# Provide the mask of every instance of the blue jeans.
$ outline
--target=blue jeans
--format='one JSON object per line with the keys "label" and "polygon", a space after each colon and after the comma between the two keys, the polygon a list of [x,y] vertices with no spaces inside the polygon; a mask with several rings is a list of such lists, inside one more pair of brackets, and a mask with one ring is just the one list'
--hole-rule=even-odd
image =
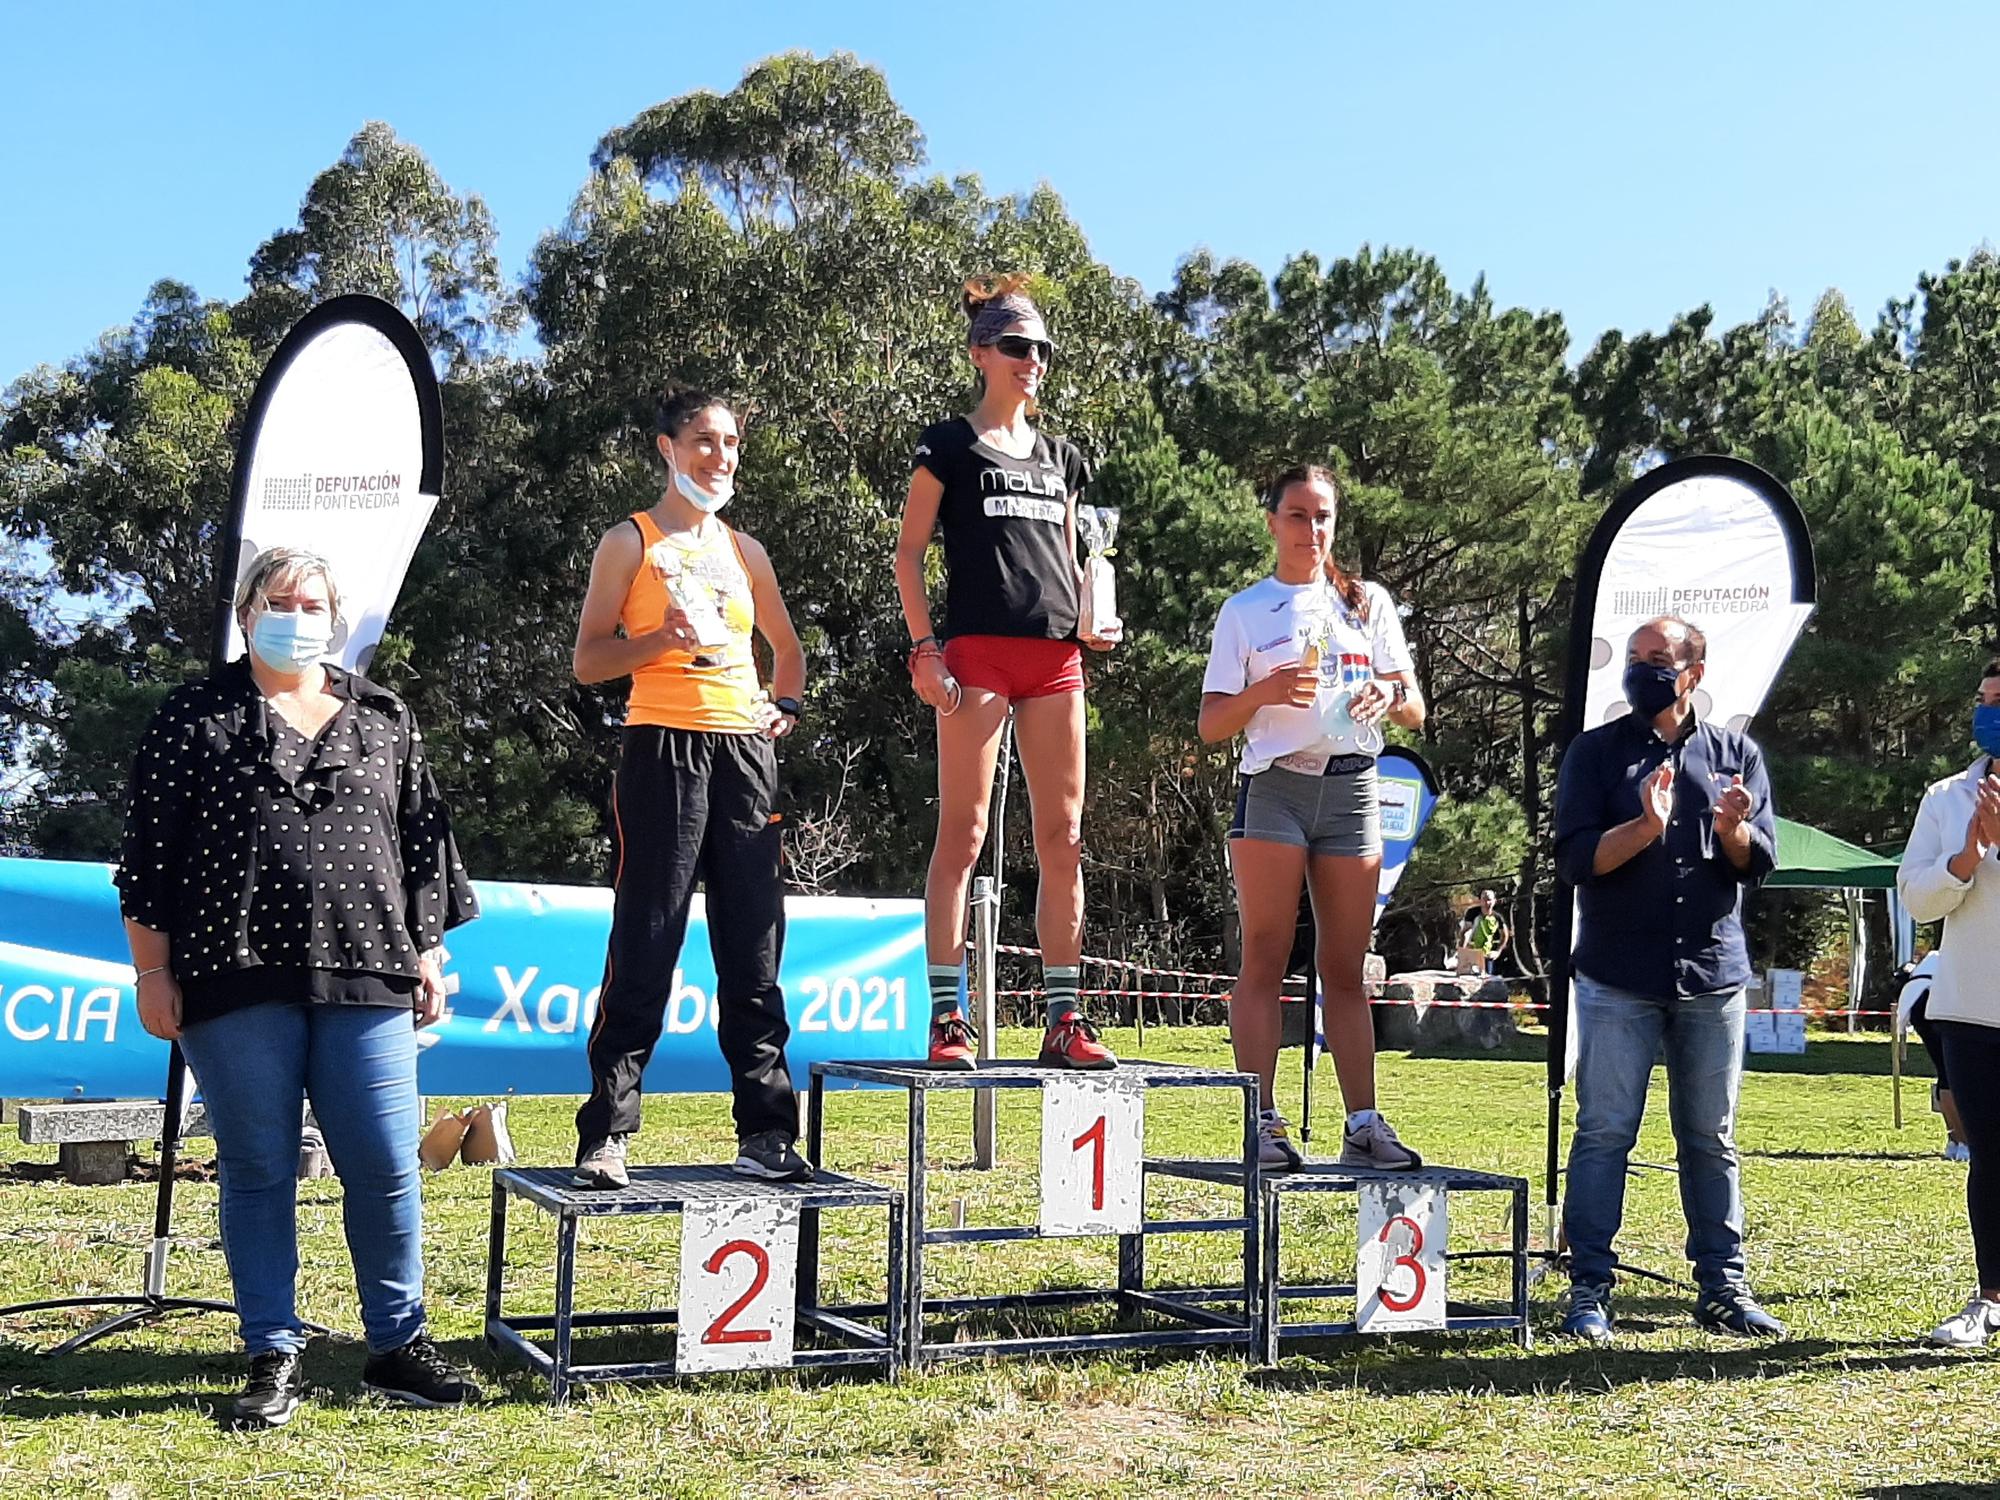
{"label": "blue jeans", "polygon": [[1686,1253],[1704,1292],[1744,1286],[1743,1213],[1733,1128],[1741,1081],[1745,1024],[1744,991],[1660,998],[1618,989],[1576,974],[1573,985],[1573,1023],[1578,1027],[1577,1124],[1569,1159],[1563,1221],[1574,1280],[1596,1284],[1612,1280],[1614,1241],[1621,1225],[1628,1161],[1642,1121],[1654,1059],[1664,1045],[1671,1121],[1677,1152],[1678,1179],[1687,1228]]}
{"label": "blue jeans", "polygon": [[303,1349],[307,1337],[297,1313],[296,1187],[303,1097],[309,1099],[343,1188],[343,1224],[359,1290],[363,1328],[371,1352],[394,1350],[423,1332],[419,1144],[421,1129],[414,1026],[408,1008],[266,1003],[246,1007],[187,1027],[181,1044],[199,1086],[217,1146],[222,1241],[231,1276],[244,1344],[250,1353]]}

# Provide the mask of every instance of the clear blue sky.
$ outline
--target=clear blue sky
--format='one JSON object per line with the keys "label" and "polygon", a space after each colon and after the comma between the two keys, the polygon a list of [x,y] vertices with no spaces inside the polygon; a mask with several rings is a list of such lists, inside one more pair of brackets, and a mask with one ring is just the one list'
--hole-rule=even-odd
{"label": "clear blue sky", "polygon": [[697,88],[727,91],[754,60],[785,48],[849,49],[879,66],[926,134],[933,169],[980,174],[990,191],[1053,184],[1109,265],[1157,290],[1194,246],[1251,259],[1268,273],[1301,248],[1332,258],[1368,241],[1431,251],[1460,286],[1484,270],[1501,302],[1563,311],[1579,352],[1605,327],[1650,328],[1705,300],[1728,322],[1752,317],[1775,288],[1803,315],[1823,288],[1839,286],[1866,325],[1884,300],[2000,230],[2000,160],[1993,109],[2000,8],[1941,2],[1907,10],[1853,3],[1495,4],[1021,3],[967,7],[932,3],[574,4],[459,3],[29,5],[0,3],[0,385],[39,361],[64,361],[134,312],[152,280],[173,275],[213,297],[234,298],[255,245],[294,219],[304,189],[366,119],[381,118],[423,149],[455,188],[485,195],[516,273],[539,234],[562,219],[599,135],[654,102]]}

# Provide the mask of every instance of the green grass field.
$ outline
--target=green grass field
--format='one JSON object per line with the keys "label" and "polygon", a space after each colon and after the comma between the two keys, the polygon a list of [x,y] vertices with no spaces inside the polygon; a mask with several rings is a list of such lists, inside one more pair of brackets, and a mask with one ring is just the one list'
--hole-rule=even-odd
{"label": "green grass field", "polygon": [[[847,1374],[589,1388],[564,1409],[547,1406],[545,1384],[489,1356],[479,1340],[488,1188],[486,1172],[457,1166],[428,1184],[428,1296],[437,1338],[480,1371],[489,1399],[462,1414],[393,1411],[357,1392],[362,1355],[333,1182],[301,1185],[302,1307],[341,1333],[310,1351],[311,1402],[282,1433],[223,1434],[209,1414],[241,1381],[231,1318],[209,1314],[172,1321],[53,1363],[35,1356],[85,1317],[0,1324],[0,1496],[216,1496],[365,1496],[1050,1495],[1747,1496],[1976,1496],[2000,1490],[2000,1460],[1990,1439],[2000,1364],[1920,1348],[1919,1336],[1960,1305],[1972,1282],[1961,1167],[1943,1162],[1920,1082],[1904,1086],[1911,1128],[1892,1130],[1886,1042],[1837,1039],[1750,1073],[1740,1121],[1752,1279],[1792,1335],[1780,1345],[1744,1346],[1693,1329],[1684,1293],[1627,1288],[1618,1342],[1601,1352],[1550,1337],[1555,1287],[1537,1288],[1537,1347],[1519,1352],[1505,1335],[1419,1335],[1308,1346],[1267,1372],[1228,1352],[948,1364],[892,1385]],[[0,1166],[0,1302],[138,1287],[153,1185],[77,1189],[54,1179],[51,1153],[21,1146],[9,1135],[13,1165]],[[1542,1067],[1526,1052],[1510,1058],[1383,1057],[1383,1096],[1400,1131],[1435,1160],[1530,1175],[1540,1202]],[[932,1110],[932,1221],[1033,1222],[1037,1126],[1032,1098],[1001,1096],[1003,1172],[969,1171],[969,1105],[951,1100]],[[1112,1243],[1083,1240],[933,1249],[934,1284],[945,1290],[995,1291],[1113,1281]],[[635,1308],[670,1304],[678,1261],[673,1221],[587,1225],[578,1306]],[[893,1182],[903,1146],[900,1097],[849,1093],[833,1100],[828,1141],[834,1167]],[[715,1160],[729,1144],[722,1099],[655,1101],[634,1160]],[[1148,1100],[1148,1149],[1164,1154],[1222,1154],[1236,1132],[1214,1093],[1167,1091]],[[1674,1179],[1646,1172],[1633,1180],[1621,1248],[1636,1263],[1682,1271]],[[181,1189],[173,1290],[227,1297],[210,1180]],[[1352,1268],[1352,1207],[1325,1198],[1287,1228],[1286,1273],[1337,1279]],[[879,1296],[881,1215],[854,1212],[827,1219],[829,1293]],[[547,1309],[554,1237],[546,1216],[516,1206],[509,1261],[510,1305]],[[518,1103],[512,1125],[524,1162],[568,1159],[570,1101]],[[1221,1280],[1238,1241],[1213,1236],[1155,1244],[1156,1278]],[[1454,1249],[1499,1241],[1505,1209],[1470,1196],[1453,1201]],[[1220,1031],[1152,1032],[1146,1055],[1190,1062],[1227,1056]],[[1661,1077],[1641,1154],[1670,1161]],[[1172,1195],[1194,1209],[1219,1201],[1192,1184]]]}

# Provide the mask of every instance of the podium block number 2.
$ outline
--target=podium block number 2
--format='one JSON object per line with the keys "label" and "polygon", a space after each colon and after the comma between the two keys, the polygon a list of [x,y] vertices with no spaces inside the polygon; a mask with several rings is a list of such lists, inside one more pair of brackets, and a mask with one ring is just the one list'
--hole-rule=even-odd
{"label": "podium block number 2", "polygon": [[793,1362],[800,1211],[795,1204],[751,1200],[690,1205],[684,1210],[678,1306],[680,1316],[675,1368],[680,1373],[786,1367]]}
{"label": "podium block number 2", "polygon": [[1372,1181],[1359,1186],[1359,1247],[1356,1278],[1358,1332],[1369,1333],[1443,1329],[1447,1318],[1446,1291],[1447,1193],[1439,1186]]}
{"label": "podium block number 2", "polygon": [[1041,1232],[1052,1237],[1137,1232],[1142,1224],[1143,1091],[1137,1084],[1114,1075],[1057,1078],[1042,1087]]}

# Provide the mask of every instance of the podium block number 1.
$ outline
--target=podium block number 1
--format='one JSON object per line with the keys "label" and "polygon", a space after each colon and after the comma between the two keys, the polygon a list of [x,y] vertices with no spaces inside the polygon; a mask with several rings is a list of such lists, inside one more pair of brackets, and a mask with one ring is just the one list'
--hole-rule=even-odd
{"label": "podium block number 1", "polygon": [[1042,1087],[1041,1232],[1049,1237],[1138,1232],[1143,1221],[1143,1088],[1114,1074],[1056,1078]]}
{"label": "podium block number 1", "polygon": [[746,1201],[688,1205],[683,1214],[676,1369],[679,1373],[789,1367],[794,1355],[797,1271],[800,1212],[796,1205],[773,1201]]}
{"label": "podium block number 1", "polygon": [[1356,1277],[1358,1332],[1369,1333],[1443,1329],[1447,1319],[1446,1291],[1447,1195],[1442,1187],[1371,1180],[1359,1185],[1359,1248]]}

